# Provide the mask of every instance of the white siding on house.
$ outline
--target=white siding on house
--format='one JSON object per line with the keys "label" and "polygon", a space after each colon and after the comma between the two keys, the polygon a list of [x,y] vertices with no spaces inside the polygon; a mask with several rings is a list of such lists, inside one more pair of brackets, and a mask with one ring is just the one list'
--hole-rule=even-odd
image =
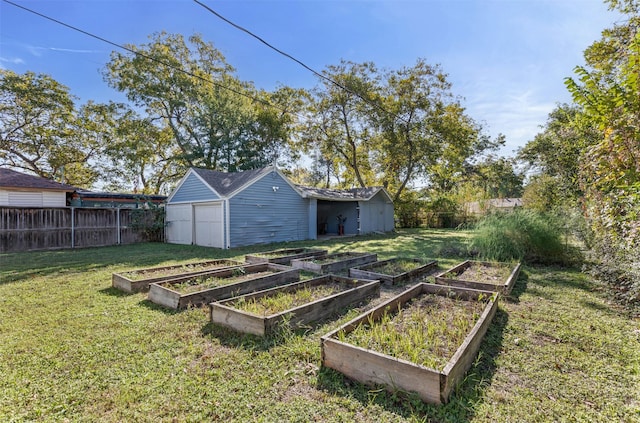
{"label": "white siding on house", "polygon": [[8,205],[18,207],[43,207],[43,193],[35,191],[8,191]]}
{"label": "white siding on house", "polygon": [[66,192],[46,191],[24,190],[25,191],[15,190],[0,190],[0,206],[27,207],[66,207]]}
{"label": "white siding on house", "polygon": [[9,204],[9,200],[8,191],[4,190],[0,190],[0,206],[8,206]]}
{"label": "white siding on house", "polygon": [[66,193],[62,192],[46,192],[46,191],[42,193],[42,201],[43,207],[66,207]]}

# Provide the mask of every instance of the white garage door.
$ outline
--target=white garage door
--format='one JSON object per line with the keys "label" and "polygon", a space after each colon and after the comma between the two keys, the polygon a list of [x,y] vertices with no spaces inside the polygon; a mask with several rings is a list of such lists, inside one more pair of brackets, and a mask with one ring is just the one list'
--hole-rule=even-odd
{"label": "white garage door", "polygon": [[222,203],[217,204],[195,205],[195,244],[197,245],[224,248],[223,241],[223,222]]}
{"label": "white garage door", "polygon": [[192,206],[189,204],[180,204],[172,205],[170,204],[166,206],[166,240],[168,243],[187,244],[192,244],[192,239],[193,228],[192,221]]}

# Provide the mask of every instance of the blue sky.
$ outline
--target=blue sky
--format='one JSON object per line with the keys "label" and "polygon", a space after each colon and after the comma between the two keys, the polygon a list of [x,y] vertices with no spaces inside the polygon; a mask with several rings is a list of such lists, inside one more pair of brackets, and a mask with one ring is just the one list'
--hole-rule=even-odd
{"label": "blue sky", "polygon": [[[344,0],[256,0],[203,0],[209,7],[319,71],[328,65],[337,64],[342,58],[356,62],[373,61],[380,67],[395,68],[413,65],[419,56],[432,64],[440,64],[453,84],[453,92],[461,97],[469,115],[484,125],[489,133],[506,135],[507,145],[502,153],[508,155],[534,137],[556,104],[571,101],[562,79],[572,75],[575,66],[583,63],[583,51],[619,18],[601,0]],[[268,90],[280,85],[311,89],[317,82],[316,76],[222,21],[194,2],[187,0],[127,0],[39,1],[11,0],[16,3],[119,44],[145,44],[150,34],[164,30],[185,35],[199,33],[223,52],[228,62],[236,68],[238,76]],[[20,73],[27,71],[47,74],[67,86],[81,101],[124,101],[124,96],[106,85],[100,73],[115,47],[36,16],[0,0],[0,67]]]}

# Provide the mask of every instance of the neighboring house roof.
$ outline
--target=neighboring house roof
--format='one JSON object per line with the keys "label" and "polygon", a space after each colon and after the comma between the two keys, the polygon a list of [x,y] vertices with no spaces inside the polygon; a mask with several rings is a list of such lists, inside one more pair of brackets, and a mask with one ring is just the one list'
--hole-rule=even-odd
{"label": "neighboring house roof", "polygon": [[309,187],[297,185],[298,190],[302,193],[303,197],[334,201],[367,201],[374,197],[378,192],[383,191],[390,201],[391,198],[383,187],[354,188],[345,190]]}
{"label": "neighboring house roof", "polygon": [[145,194],[125,193],[103,192],[97,192],[86,190],[76,190],[76,195],[81,198],[86,199],[99,199],[122,200],[141,200],[160,201],[164,201],[167,197],[163,195],[151,195]]}
{"label": "neighboring house roof", "polygon": [[233,193],[259,176],[272,168],[268,167],[264,168],[231,173],[199,168],[192,168],[193,171],[199,176],[222,197],[226,197]]}
{"label": "neighboring house roof", "polygon": [[70,185],[58,183],[49,179],[19,172],[5,168],[0,168],[0,187],[7,188],[12,188],[38,190],[58,191],[71,192],[76,190],[77,188]]}

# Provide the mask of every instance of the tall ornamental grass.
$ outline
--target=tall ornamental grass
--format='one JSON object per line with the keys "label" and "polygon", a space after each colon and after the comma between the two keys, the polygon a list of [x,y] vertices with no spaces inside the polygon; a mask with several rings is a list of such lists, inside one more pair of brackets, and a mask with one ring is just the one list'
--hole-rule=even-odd
{"label": "tall ornamental grass", "polygon": [[500,212],[489,214],[478,222],[472,239],[471,248],[481,259],[503,261],[520,260],[529,263],[562,264],[570,264],[574,262],[576,255],[573,248],[568,245],[565,226],[555,218],[547,214],[528,209],[517,209],[512,212]]}

